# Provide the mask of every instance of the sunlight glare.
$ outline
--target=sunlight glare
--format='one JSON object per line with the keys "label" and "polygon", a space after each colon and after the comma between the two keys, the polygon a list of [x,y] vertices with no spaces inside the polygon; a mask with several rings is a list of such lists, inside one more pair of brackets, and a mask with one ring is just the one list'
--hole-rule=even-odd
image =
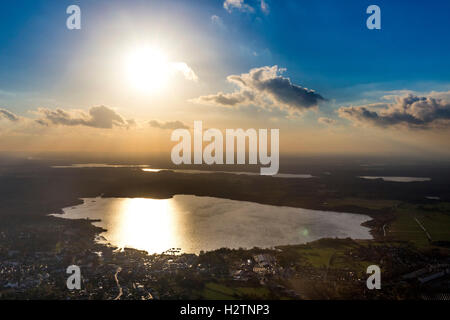
{"label": "sunlight glare", "polygon": [[153,93],[162,89],[166,85],[171,72],[170,63],[166,54],[160,48],[149,46],[137,47],[129,53],[126,58],[125,69],[128,83],[136,90],[142,93]]}
{"label": "sunlight glare", "polygon": [[160,253],[168,249],[176,246],[176,213],[170,205],[168,199],[153,199],[136,198],[124,200],[123,207],[118,210],[119,214],[115,224],[117,239],[113,239],[118,243],[120,248],[128,247],[136,248],[153,253],[157,252]]}

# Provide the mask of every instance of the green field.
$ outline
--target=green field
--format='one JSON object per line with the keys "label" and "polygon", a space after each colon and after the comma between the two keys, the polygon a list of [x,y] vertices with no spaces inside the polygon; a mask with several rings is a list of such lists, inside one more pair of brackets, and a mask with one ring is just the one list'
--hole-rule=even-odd
{"label": "green field", "polygon": [[403,204],[398,207],[395,212],[395,219],[388,228],[387,236],[390,239],[411,241],[419,247],[425,247],[430,244],[426,234],[421,228],[415,219],[419,221],[427,231],[431,237],[432,241],[450,241],[450,203],[441,203],[436,205],[426,205],[421,207],[416,205],[408,204]]}
{"label": "green field", "polygon": [[349,259],[348,255],[349,251],[355,251],[362,248],[370,242],[371,244],[377,242],[367,241],[357,241],[349,239],[321,239],[305,245],[281,247],[283,251],[280,255],[279,259],[286,261],[291,261],[303,266],[321,269],[349,269],[364,273],[368,265],[374,264],[374,261],[366,261],[359,259]]}
{"label": "green field", "polygon": [[206,283],[203,289],[199,294],[202,299],[213,300],[231,300],[248,298],[255,299],[265,299],[269,298],[270,291],[264,287],[231,287],[221,284],[213,282],[208,282],[210,283]]}
{"label": "green field", "polygon": [[327,200],[326,205],[331,208],[336,207],[349,206],[353,206],[371,209],[375,210],[389,208],[393,208],[400,204],[400,201],[392,200],[380,200],[372,199],[354,198],[348,197],[350,198],[337,199],[333,198]]}
{"label": "green field", "polygon": [[[356,198],[348,198],[339,199],[328,199],[325,205],[331,208],[346,206],[353,206],[375,210],[389,209],[394,217],[393,221],[387,226],[386,240],[391,240],[410,241],[420,248],[429,246],[430,242],[425,232],[420,226],[415,219],[417,219],[431,236],[432,241],[450,241],[450,203],[446,202],[438,202],[431,204],[426,204],[420,205],[402,202],[394,200],[380,200]],[[330,252],[320,252],[320,249],[315,256],[311,256],[309,259],[312,265],[316,266],[325,265],[330,256]]]}

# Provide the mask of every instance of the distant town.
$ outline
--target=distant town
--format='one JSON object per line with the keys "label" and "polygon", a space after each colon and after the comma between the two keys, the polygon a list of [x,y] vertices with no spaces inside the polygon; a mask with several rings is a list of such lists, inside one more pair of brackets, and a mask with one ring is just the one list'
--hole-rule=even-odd
{"label": "distant town", "polygon": [[[150,255],[146,252],[128,248],[122,250],[93,241],[99,231],[87,221],[79,220],[71,221],[50,217],[43,222],[30,221],[17,230],[7,223],[0,228],[0,299],[136,299],[141,300],[158,299],[384,299],[448,299],[447,291],[450,284],[450,260],[448,256],[435,250],[427,253],[421,252],[406,242],[378,241],[357,241],[350,239],[324,239],[306,245],[288,246],[271,249],[232,250],[222,249],[210,252],[202,252],[198,255],[181,253],[178,247],[161,254]],[[383,290],[367,290],[365,268],[372,263],[378,264],[383,272]],[[82,282],[80,290],[69,290],[66,286],[66,267],[73,264],[81,268]]]}

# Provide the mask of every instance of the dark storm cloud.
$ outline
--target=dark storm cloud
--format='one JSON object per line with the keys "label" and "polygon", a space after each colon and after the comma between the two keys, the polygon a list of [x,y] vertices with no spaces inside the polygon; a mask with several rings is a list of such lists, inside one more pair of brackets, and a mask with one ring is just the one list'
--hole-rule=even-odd
{"label": "dark storm cloud", "polygon": [[448,127],[450,123],[450,103],[445,100],[436,98],[429,96],[421,97],[410,94],[410,95],[396,98],[396,102],[388,105],[387,108],[375,111],[370,109],[366,106],[346,107],[339,108],[338,112],[340,117],[348,119],[356,123],[365,124],[382,127],[399,126],[403,125],[412,128],[423,128]]}
{"label": "dark storm cloud", "polygon": [[238,86],[239,90],[232,93],[225,93],[221,92],[211,95],[202,96],[191,101],[199,103],[211,103],[223,106],[234,106],[246,104],[255,104],[269,106],[276,106],[289,109],[293,111],[301,111],[315,107],[324,99],[321,95],[316,92],[292,83],[290,79],[282,76],[281,73],[286,70],[278,68],[278,66],[264,67],[251,69],[249,72],[239,75],[232,75],[226,78],[228,81]]}

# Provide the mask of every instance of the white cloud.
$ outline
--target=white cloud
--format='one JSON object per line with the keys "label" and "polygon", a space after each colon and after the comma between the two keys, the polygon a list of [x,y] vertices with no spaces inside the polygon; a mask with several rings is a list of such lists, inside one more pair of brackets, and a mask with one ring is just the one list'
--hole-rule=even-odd
{"label": "white cloud", "polygon": [[380,127],[389,127],[400,126],[419,129],[441,128],[450,127],[450,105],[449,92],[433,92],[425,96],[418,96],[413,94],[409,94],[405,96],[396,96],[394,102],[386,104],[374,108],[373,105],[366,105],[342,107],[337,110],[340,117],[345,118],[356,124],[363,125],[368,125]]}
{"label": "white cloud", "polygon": [[225,0],[223,4],[223,7],[229,12],[230,12],[234,9],[236,9],[240,11],[247,11],[252,12],[254,11],[253,7],[249,6],[249,5],[244,3],[244,0]]}
{"label": "white cloud", "polygon": [[211,23],[215,25],[220,29],[222,30],[226,30],[226,27],[221,17],[220,17],[216,15],[212,15],[211,18]]}
{"label": "white cloud", "polygon": [[172,69],[176,72],[180,72],[187,80],[194,81],[194,82],[198,81],[198,77],[192,69],[184,62],[173,62],[171,65]]}
{"label": "white cloud", "polygon": [[52,110],[44,108],[38,108],[36,113],[41,117],[36,120],[39,124],[47,126],[54,125],[77,126],[85,126],[99,128],[110,129],[114,127],[128,127],[134,123],[134,120],[126,120],[114,110],[104,106],[99,106],[97,107],[93,107],[89,109],[88,113],[81,111],[68,111],[61,109]]}
{"label": "white cloud", "polygon": [[260,2],[260,6],[263,13],[268,14],[269,14],[270,10],[269,11],[269,7],[266,1],[265,0],[261,0]]}
{"label": "white cloud", "polygon": [[203,96],[190,100],[195,103],[212,104],[223,106],[256,105],[262,107],[276,107],[296,112],[316,107],[324,98],[316,92],[292,83],[290,79],[281,75],[286,70],[275,66],[270,67],[268,66],[252,69],[247,73],[239,75],[231,75],[227,77],[227,81],[239,87],[237,91],[230,93],[219,92],[215,94]]}

